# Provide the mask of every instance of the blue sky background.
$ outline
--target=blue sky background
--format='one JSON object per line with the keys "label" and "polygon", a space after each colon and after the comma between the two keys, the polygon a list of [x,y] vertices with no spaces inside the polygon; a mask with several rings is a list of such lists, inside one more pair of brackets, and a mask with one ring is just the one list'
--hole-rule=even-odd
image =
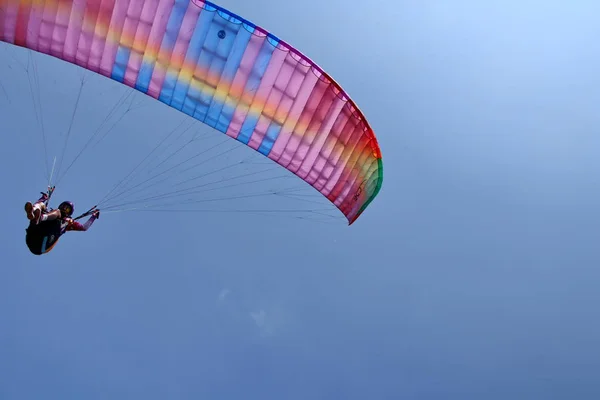
{"label": "blue sky background", "polygon": [[[24,244],[24,203],[46,187],[43,151],[33,100],[39,98],[49,147],[60,149],[71,119],[83,73],[72,66],[37,54],[32,59],[40,77],[39,94],[29,90],[28,51],[0,45],[0,105],[4,226],[0,275],[0,399],[60,398],[65,399],[199,399],[596,399],[600,397],[599,295],[600,157],[600,88],[598,46],[597,1],[374,1],[369,4],[337,0],[292,2],[222,0],[219,4],[261,25],[305,52],[335,77],[362,108],[377,133],[384,157],[385,179],[380,195],[355,225],[289,218],[293,213],[275,216],[225,211],[240,207],[289,208],[291,200],[275,196],[214,205],[219,212],[180,213],[150,212],[105,213],[88,233],[68,233],[48,256],[33,257]],[[84,211],[115,184],[170,130],[186,119],[180,114],[140,95],[118,108],[121,114],[132,108],[103,141],[78,161],[58,187],[54,205],[66,197],[76,202],[77,211]],[[73,157],[127,89],[88,73],[73,126],[66,158]],[[213,170],[253,155],[239,147],[224,159],[214,160]],[[266,191],[282,187],[279,182],[269,180],[252,188]],[[207,142],[217,143],[223,137],[206,129]]]}

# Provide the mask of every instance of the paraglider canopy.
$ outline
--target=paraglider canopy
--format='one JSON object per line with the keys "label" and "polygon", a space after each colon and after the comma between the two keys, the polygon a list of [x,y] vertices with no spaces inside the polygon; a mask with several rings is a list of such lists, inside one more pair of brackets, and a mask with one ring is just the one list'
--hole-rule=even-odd
{"label": "paraglider canopy", "polygon": [[207,1],[191,0],[162,1],[156,0],[130,1],[126,0],[0,1],[0,40],[53,56],[115,80],[166,104],[250,147],[313,186],[345,215],[351,225],[379,193],[383,178],[382,157],[376,137],[363,114],[338,83],[309,58],[281,39],[241,17]]}

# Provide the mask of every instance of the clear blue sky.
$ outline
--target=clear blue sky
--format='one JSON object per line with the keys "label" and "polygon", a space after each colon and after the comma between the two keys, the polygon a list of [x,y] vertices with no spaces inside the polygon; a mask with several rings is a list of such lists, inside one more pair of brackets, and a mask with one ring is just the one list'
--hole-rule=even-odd
{"label": "clear blue sky", "polygon": [[[378,136],[384,157],[385,178],[381,193],[355,225],[336,224],[235,212],[199,213],[129,212],[103,214],[88,233],[68,233],[48,256],[33,257],[25,246],[23,204],[44,189],[43,147],[32,99],[40,99],[47,138],[59,150],[71,119],[81,77],[74,67],[37,55],[33,57],[40,79],[39,94],[29,92],[28,52],[0,45],[0,107],[4,219],[0,273],[0,399],[20,400],[45,398],[84,399],[595,399],[600,398],[599,294],[600,238],[600,75],[598,3],[593,1],[374,1],[369,3],[335,0],[294,2],[221,0],[221,5],[266,28],[308,54],[343,85],[366,114]],[[82,212],[124,175],[167,132],[185,120],[180,114],[138,95],[131,112],[69,172],[57,190],[55,202],[69,197]],[[73,124],[67,160],[98,126],[126,89],[89,74]],[[275,208],[290,205],[283,199],[270,199],[255,203]],[[240,149],[230,160],[240,160],[251,154]],[[251,198],[234,206],[255,205]],[[267,190],[274,180],[256,186]],[[218,144],[221,135],[206,139]]]}

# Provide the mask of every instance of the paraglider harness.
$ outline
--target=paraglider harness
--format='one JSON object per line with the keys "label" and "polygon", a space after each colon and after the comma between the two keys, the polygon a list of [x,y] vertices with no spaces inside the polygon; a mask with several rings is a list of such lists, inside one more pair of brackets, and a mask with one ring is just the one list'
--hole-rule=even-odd
{"label": "paraglider harness", "polygon": [[[72,217],[73,221],[76,221],[92,214],[97,210],[97,205],[96,205],[92,207],[87,211],[77,217],[73,218]],[[53,187],[49,187],[49,189],[47,193],[41,192],[42,195],[46,195],[47,197],[45,201],[47,203],[48,203],[55,189],[55,186],[51,186]],[[50,212],[54,210],[54,209],[49,208]]]}
{"label": "paraglider harness", "polygon": [[[43,221],[36,224],[32,222],[26,229],[26,243],[30,251],[35,255],[41,255],[51,250],[62,234],[62,230],[63,218],[59,218],[51,221]],[[97,204],[84,213],[72,219],[75,221],[90,215],[97,210]],[[47,195],[45,202],[47,206],[55,187],[49,188],[48,193],[41,192],[42,195]],[[49,208],[49,212],[54,210]]]}

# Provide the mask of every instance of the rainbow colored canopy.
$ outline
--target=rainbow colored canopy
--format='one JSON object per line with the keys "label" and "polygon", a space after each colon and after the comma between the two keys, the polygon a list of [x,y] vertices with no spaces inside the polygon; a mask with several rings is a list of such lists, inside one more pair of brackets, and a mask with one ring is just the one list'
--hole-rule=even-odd
{"label": "rainbow colored canopy", "polygon": [[382,159],[376,137],[362,113],[340,86],[316,64],[296,49],[260,27],[212,3],[195,0],[0,0],[0,40],[53,56],[95,72],[134,88],[234,138],[261,153],[307,182],[329,199],[353,223],[378,193],[382,183]]}

